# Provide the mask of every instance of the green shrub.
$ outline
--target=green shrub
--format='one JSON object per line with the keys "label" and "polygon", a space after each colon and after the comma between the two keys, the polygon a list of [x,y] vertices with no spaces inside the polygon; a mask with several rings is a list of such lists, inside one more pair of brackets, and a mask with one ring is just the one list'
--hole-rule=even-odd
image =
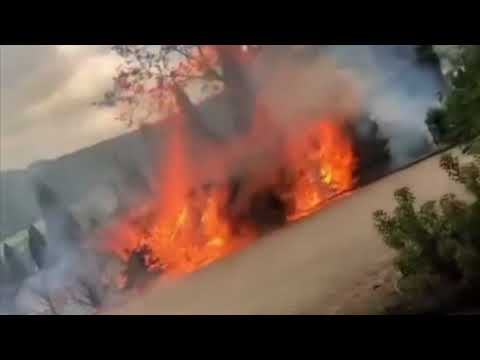
{"label": "green shrub", "polygon": [[391,215],[383,211],[377,211],[374,215],[375,226],[382,236],[386,244],[398,252],[395,262],[396,267],[402,277],[398,284],[401,291],[409,293],[422,293],[434,289],[443,281],[471,286],[477,284],[480,270],[480,160],[476,159],[467,165],[461,166],[458,159],[446,154],[441,160],[441,166],[453,180],[464,185],[469,192],[473,194],[475,199],[473,203],[467,203],[458,199],[454,194],[445,195],[438,201],[429,201],[418,208],[414,194],[407,188],[403,188],[395,192],[395,199],[398,204]]}

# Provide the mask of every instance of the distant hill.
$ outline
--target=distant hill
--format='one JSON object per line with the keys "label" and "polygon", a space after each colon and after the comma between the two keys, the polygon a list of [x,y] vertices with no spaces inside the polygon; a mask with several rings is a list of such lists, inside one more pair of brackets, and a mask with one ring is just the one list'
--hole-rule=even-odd
{"label": "distant hill", "polygon": [[123,171],[122,166],[133,166],[147,172],[148,159],[145,152],[145,146],[138,132],[134,132],[100,143],[54,160],[34,163],[28,169],[17,171],[6,171],[0,173],[1,196],[0,237],[5,238],[27,227],[40,216],[33,189],[33,178],[41,180],[56,192],[64,203],[72,204],[85,200],[88,194],[99,187],[112,188],[114,184],[120,184],[123,180]]}

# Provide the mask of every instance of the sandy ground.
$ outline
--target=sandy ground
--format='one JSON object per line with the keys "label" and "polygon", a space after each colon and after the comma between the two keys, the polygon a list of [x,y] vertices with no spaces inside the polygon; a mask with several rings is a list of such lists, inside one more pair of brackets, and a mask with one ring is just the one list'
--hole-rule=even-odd
{"label": "sandy ground", "polygon": [[410,186],[421,202],[436,199],[448,192],[463,193],[461,187],[451,182],[439,167],[439,157],[437,156],[408,169],[390,176],[370,186],[357,191],[347,198],[339,200],[316,216],[266,237],[248,249],[174,284],[158,283],[146,294],[130,302],[127,306],[109,311],[110,314],[355,314],[375,312],[380,300],[391,295],[391,281],[393,274],[391,267],[392,251],[385,246],[373,227],[372,214],[377,209],[391,210],[395,205],[391,194],[400,187]]}

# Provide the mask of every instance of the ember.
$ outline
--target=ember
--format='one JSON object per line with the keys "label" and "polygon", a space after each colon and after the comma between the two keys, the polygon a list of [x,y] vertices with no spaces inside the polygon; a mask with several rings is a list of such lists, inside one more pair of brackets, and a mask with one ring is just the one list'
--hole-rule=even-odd
{"label": "ember", "polygon": [[189,124],[192,120],[189,111],[184,111],[170,118],[164,124],[168,129],[166,159],[162,159],[159,194],[152,197],[140,208],[134,209],[120,222],[105,232],[106,247],[128,263],[142,263],[149,272],[160,272],[162,276],[177,278],[196,271],[247,246],[259,238],[263,233],[281,225],[298,220],[313,213],[334,197],[353,189],[356,184],[357,156],[347,128],[340,119],[311,119],[295,122],[296,129],[289,129],[277,124],[266,107],[261,104],[261,99],[256,99],[250,119],[245,119],[247,132],[241,131],[236,137],[224,142],[213,141],[194,132]]}

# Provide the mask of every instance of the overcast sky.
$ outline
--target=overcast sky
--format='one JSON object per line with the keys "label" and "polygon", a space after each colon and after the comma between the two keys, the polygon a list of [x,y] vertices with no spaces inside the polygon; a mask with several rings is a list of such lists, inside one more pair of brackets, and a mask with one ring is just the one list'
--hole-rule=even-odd
{"label": "overcast sky", "polygon": [[111,109],[99,109],[91,105],[93,101],[101,99],[105,90],[109,88],[119,59],[110,52],[108,46],[51,45],[52,46],[1,46],[0,91],[1,101],[0,112],[0,166],[1,170],[23,168],[38,160],[55,158],[125,132],[125,125],[114,120],[115,115]]}

